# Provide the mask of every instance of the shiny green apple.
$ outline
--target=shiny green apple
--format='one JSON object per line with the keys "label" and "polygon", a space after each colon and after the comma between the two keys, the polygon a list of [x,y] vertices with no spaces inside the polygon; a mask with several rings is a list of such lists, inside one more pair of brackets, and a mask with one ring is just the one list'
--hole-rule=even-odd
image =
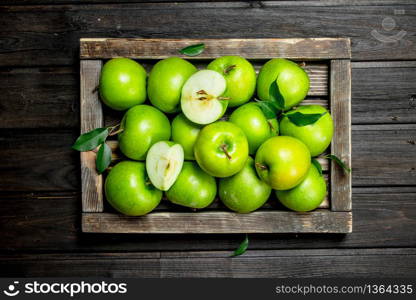
{"label": "shiny green apple", "polygon": [[166,113],[172,113],[180,110],[180,102],[182,87],[191,75],[197,72],[197,68],[189,62],[179,57],[169,57],[158,62],[154,65],[149,75],[147,92],[150,102],[157,108]]}
{"label": "shiny green apple", "polygon": [[287,115],[299,112],[303,114],[325,114],[318,119],[315,123],[304,126],[298,126],[291,122],[287,116],[285,116],[281,119],[280,124],[281,134],[287,136],[292,136],[302,141],[309,149],[312,157],[317,156],[326,150],[332,140],[333,132],[333,121],[331,115],[324,107],[317,105],[306,105],[287,112]]}
{"label": "shiny green apple", "polygon": [[272,83],[276,81],[280,93],[285,101],[285,110],[287,110],[301,102],[306,96],[308,92],[310,83],[307,73],[297,64],[288,60],[280,58],[276,58],[271,60],[270,60],[264,64],[259,73],[257,81],[257,96],[264,101],[270,100],[269,90]]}
{"label": "shiny green apple", "polygon": [[227,177],[236,174],[243,168],[248,157],[248,144],[247,139],[243,131],[237,126],[230,122],[224,121],[219,121],[204,127],[199,134],[194,147],[194,153],[196,160],[201,168],[210,175],[217,177]]}
{"label": "shiny green apple", "polygon": [[142,103],[146,100],[146,71],[141,65],[132,59],[124,58],[114,58],[105,63],[101,71],[99,86],[100,97],[105,104],[111,108],[117,110],[125,110]]}
{"label": "shiny green apple", "polygon": [[171,188],[166,193],[167,199],[173,203],[191,208],[200,209],[209,206],[215,199],[217,189],[215,178],[206,173],[198,166],[196,162],[184,162],[182,169],[177,179]]}
{"label": "shiny green apple", "polygon": [[226,178],[221,178],[219,182],[219,196],[222,202],[231,210],[241,213],[249,213],[261,207],[268,199],[271,193],[271,187],[261,180],[258,176],[256,172],[254,160],[249,156],[243,169],[233,176]]}
{"label": "shiny green apple", "polygon": [[327,193],[327,189],[325,180],[322,175],[320,175],[318,171],[314,165],[312,165],[309,170],[306,177],[300,184],[293,188],[289,190],[281,191],[276,191],[276,195],[279,200],[283,205],[292,210],[302,212],[310,211],[318,208],[325,198]]}
{"label": "shiny green apple", "polygon": [[148,181],[144,162],[123,161],[113,167],[106,178],[105,185],[105,192],[106,198],[113,208],[122,213],[131,216],[140,216],[148,213],[158,206],[162,198],[162,192],[158,190],[151,184]]}
{"label": "shiny green apple", "polygon": [[171,135],[171,127],[168,119],[164,114],[154,107],[147,105],[139,105],[131,108],[126,112],[121,122],[120,128],[122,131],[118,136],[120,150],[126,157],[136,160],[144,160],[149,149],[154,143],[164,140],[169,140]]}
{"label": "shiny green apple", "polygon": [[269,139],[260,146],[256,154],[255,161],[256,170],[260,178],[267,183],[274,189],[279,190],[285,190],[293,188],[301,182],[305,177],[311,165],[311,158],[310,153],[306,145],[297,139],[287,136],[277,136]]}
{"label": "shiny green apple", "polygon": [[227,82],[227,89],[224,96],[230,98],[229,102],[229,106],[232,107],[238,106],[247,102],[250,100],[254,93],[256,85],[256,74],[254,68],[251,63],[241,56],[224,56],[216,59],[207,66],[207,69],[216,71],[223,75]]}
{"label": "shiny green apple", "polygon": [[276,119],[271,119],[267,120],[259,106],[255,103],[251,102],[243,105],[236,109],[230,116],[229,121],[233,123],[242,129],[246,136],[249,144],[249,153],[254,154],[260,145],[269,138],[278,134],[278,123]]}
{"label": "shiny green apple", "polygon": [[183,114],[179,114],[173,119],[172,124],[172,140],[177,143],[181,144],[183,148],[185,156],[185,160],[195,160],[194,153],[194,145],[201,129],[203,126],[192,122],[186,118]]}

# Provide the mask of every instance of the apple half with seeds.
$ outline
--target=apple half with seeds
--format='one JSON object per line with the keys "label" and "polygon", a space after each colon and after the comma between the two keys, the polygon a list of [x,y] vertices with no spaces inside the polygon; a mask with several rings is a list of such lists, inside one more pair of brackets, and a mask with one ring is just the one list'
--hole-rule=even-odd
{"label": "apple half with seeds", "polygon": [[229,98],[222,96],[226,90],[226,81],[222,75],[215,71],[209,70],[202,70],[195,73],[187,80],[182,89],[181,102],[181,108],[186,117],[191,121],[198,124],[209,124],[214,122],[223,116],[227,108]]}
{"label": "apple half with seeds", "polygon": [[181,171],[184,160],[184,152],[182,146],[179,144],[168,141],[161,141],[154,144],[149,150],[146,159],[146,168],[148,176],[152,184],[159,190],[166,191],[174,184]]}

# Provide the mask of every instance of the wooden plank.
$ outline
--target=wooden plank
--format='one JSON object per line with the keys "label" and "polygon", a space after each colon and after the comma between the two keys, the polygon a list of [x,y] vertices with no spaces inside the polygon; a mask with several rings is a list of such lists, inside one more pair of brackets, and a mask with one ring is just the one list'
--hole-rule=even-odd
{"label": "wooden plank", "polygon": [[[80,38],[80,59],[105,59],[117,57],[126,57],[138,59],[163,59],[172,56],[180,56],[191,60],[210,59],[226,55],[240,55],[247,58],[256,59],[268,59],[271,57],[283,57],[291,59],[313,60],[317,60],[341,58],[350,58],[351,54],[350,43],[349,39],[339,38],[313,38],[291,39],[135,39],[131,38],[127,39],[113,38]],[[191,57],[178,53],[179,50],[188,46],[201,43],[205,44],[205,48],[204,52],[197,56]]]}
{"label": "wooden plank", "polygon": [[301,232],[306,233],[318,232],[347,233],[352,231],[352,218],[351,213],[345,212],[333,212],[325,210],[318,210],[310,213],[299,213],[280,211],[258,211],[248,214],[240,214],[228,212],[198,212],[186,213],[154,212],[142,217],[131,217],[108,213],[83,213],[82,222],[82,228],[83,232],[128,233],[254,233],[258,232],[267,233],[284,233],[288,232],[297,233]]}
{"label": "wooden plank", "polygon": [[[24,131],[6,129],[8,130],[0,130],[0,156],[5,158],[0,165],[0,191],[80,191],[79,166],[79,153],[70,148],[79,134],[79,131],[53,129],[49,130],[41,129]],[[352,135],[353,149],[352,153],[353,169],[353,186],[404,186],[415,185],[416,179],[416,147],[413,143],[416,139],[416,125],[408,124],[391,124],[387,125],[354,125]]]}
{"label": "wooden plank", "polygon": [[[79,74],[77,68],[63,67],[55,67],[53,68],[13,68],[0,70],[0,93],[2,97],[2,108],[0,112],[0,128],[79,128]],[[379,62],[370,64],[361,62],[352,64],[352,124],[411,123],[416,123],[416,90],[414,84],[416,80],[416,65],[406,60],[406,62]],[[311,87],[310,94],[318,97],[311,97],[305,100],[304,104],[316,101],[322,106],[325,97],[318,95],[327,95],[327,86],[323,84],[328,81],[327,66],[307,63],[305,67],[311,78]],[[122,117],[122,113],[115,113],[108,109],[105,117],[106,125],[117,121]],[[254,66],[258,67],[262,64],[256,62]],[[143,65],[150,68],[150,64]]]}
{"label": "wooden plank", "polygon": [[[80,106],[81,134],[88,132],[96,128],[104,126],[104,120],[101,102],[97,92],[93,92],[99,83],[99,78],[102,66],[102,62],[98,60],[83,60],[80,66],[80,87],[81,85]],[[103,180],[102,175],[97,173],[95,164],[96,154],[91,151],[87,152],[81,152],[81,166],[82,212],[99,212],[103,211]]]}
{"label": "wooden plank", "polygon": [[[310,3],[302,2],[300,6],[278,1],[259,5],[246,2],[202,3],[150,3],[90,5],[9,6],[3,6],[0,12],[0,18],[3,30],[1,37],[5,39],[0,48],[0,66],[35,66],[68,65],[76,63],[78,59],[79,37],[134,37],[145,38],[149,37],[170,38],[199,38],[203,32],[203,38],[257,38],[352,37],[353,60],[411,60],[416,58],[416,37],[413,17],[416,6],[397,3],[389,5],[374,5],[356,6],[344,5],[327,7],[323,4],[314,1]],[[401,30],[407,32],[404,37],[393,43],[384,43],[374,38],[371,34],[372,29],[384,35],[393,35]],[[387,32],[382,28],[382,21],[387,16],[392,16],[397,26],[393,31]],[[182,20],[173,26],[171,20]],[[203,16],[195,23],[195,15]],[[405,13],[393,15],[395,10]],[[321,24],[325,19],[325,27]]]}
{"label": "wooden plank", "polygon": [[[162,251],[234,250],[244,237],[240,234],[228,235],[221,234],[199,235],[183,235],[179,234],[167,235],[160,234],[156,235],[85,234],[81,233],[80,192],[67,193],[2,193],[0,199],[0,225],[3,233],[0,237],[0,241],[3,251],[18,252],[47,251],[45,252],[62,251],[98,252],[107,251]],[[369,247],[416,247],[416,210],[416,187],[379,187],[375,188],[353,188],[353,215],[354,229],[353,233],[347,235],[325,234],[250,234],[250,249],[334,248]]]}
{"label": "wooden plank", "polygon": [[[330,68],[330,104],[331,114],[334,121],[334,136],[331,143],[331,154],[335,155],[343,161],[349,167],[351,167],[351,69],[349,60],[332,60]],[[334,162],[332,160],[331,165],[331,210],[336,211],[351,211],[351,197],[352,177],[350,173],[347,173]]]}
{"label": "wooden plank", "polygon": [[118,278],[139,277],[154,278],[158,277],[165,278],[218,277],[273,278],[306,277],[333,278],[337,277],[346,278],[384,278],[386,273],[393,278],[413,278],[416,274],[416,250],[412,248],[408,249],[356,249],[334,250],[289,250],[249,251],[244,255],[230,259],[230,251],[210,252],[152,253],[143,252],[127,253],[81,253],[41,254],[4,254],[0,256],[0,275],[4,277],[49,277],[58,276],[67,277],[80,275]]}

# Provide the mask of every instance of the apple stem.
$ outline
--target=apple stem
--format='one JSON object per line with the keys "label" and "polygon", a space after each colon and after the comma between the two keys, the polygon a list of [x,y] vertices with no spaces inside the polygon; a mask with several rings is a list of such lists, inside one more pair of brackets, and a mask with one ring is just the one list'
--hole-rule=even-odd
{"label": "apple stem", "polygon": [[99,88],[99,85],[97,85],[92,91],[91,93],[93,94],[97,92]]}
{"label": "apple stem", "polygon": [[227,146],[224,144],[223,143],[220,147],[229,160],[233,159],[232,158],[228,152],[227,150]]}
{"label": "apple stem", "polygon": [[255,165],[262,170],[267,170],[267,166],[264,165],[259,163],[256,163]]}
{"label": "apple stem", "polygon": [[225,68],[223,72],[225,73],[223,74],[227,74],[237,66],[235,65],[230,65],[232,66],[227,66],[229,67]]}
{"label": "apple stem", "polygon": [[222,96],[216,98],[219,100],[229,100],[232,98],[228,97],[220,97]]}
{"label": "apple stem", "polygon": [[298,65],[302,67],[302,68],[306,66],[306,63],[304,62],[303,62]]}
{"label": "apple stem", "polygon": [[111,131],[109,134],[109,136],[113,136],[118,134],[124,131],[124,129],[123,128],[119,128],[119,129],[115,131]]}
{"label": "apple stem", "polygon": [[267,122],[271,130],[274,131],[275,129],[270,121],[268,120]]}

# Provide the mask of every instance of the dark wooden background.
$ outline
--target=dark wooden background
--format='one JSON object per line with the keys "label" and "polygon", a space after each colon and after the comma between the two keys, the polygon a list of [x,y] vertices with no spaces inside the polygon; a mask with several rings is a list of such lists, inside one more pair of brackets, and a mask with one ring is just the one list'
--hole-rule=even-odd
{"label": "dark wooden background", "polygon": [[[176,3],[167,1],[152,3],[136,0],[88,0],[87,4],[74,0],[3,0],[0,14],[0,276],[77,276],[216,277],[295,277],[334,276],[357,277],[414,277],[416,272],[416,4],[412,1],[357,1],[355,6],[347,5],[348,1],[337,0],[297,2],[293,1]],[[79,154],[69,148],[79,133],[79,69],[78,50],[80,37],[204,38],[321,37],[350,37],[352,41],[352,85],[353,233],[348,235],[250,235],[250,250],[243,256],[231,259],[227,256],[243,239],[243,235],[116,235],[82,234],[80,230],[80,169]],[[371,35],[373,29],[390,36],[401,30],[408,32],[404,38],[396,42],[382,43]],[[393,17],[397,26],[389,32],[383,29],[382,22],[385,17]]]}

